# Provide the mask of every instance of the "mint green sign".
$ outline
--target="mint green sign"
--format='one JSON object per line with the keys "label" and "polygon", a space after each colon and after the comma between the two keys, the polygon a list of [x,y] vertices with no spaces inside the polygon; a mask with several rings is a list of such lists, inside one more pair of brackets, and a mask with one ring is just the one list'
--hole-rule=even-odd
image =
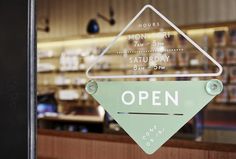
{"label": "mint green sign", "polygon": [[99,82],[91,81],[87,84],[86,89],[104,108],[119,124],[129,135],[148,155],[153,153],[172,136],[187,122],[218,94],[223,90],[223,86],[220,80],[211,80],[209,81],[164,81],[152,82],[148,81],[116,82]]}

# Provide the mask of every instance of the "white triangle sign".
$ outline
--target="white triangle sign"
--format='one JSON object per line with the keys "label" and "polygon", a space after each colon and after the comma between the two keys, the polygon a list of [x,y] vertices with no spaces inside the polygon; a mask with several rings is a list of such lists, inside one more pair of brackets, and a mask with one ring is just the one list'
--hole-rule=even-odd
{"label": "white triangle sign", "polygon": [[[222,73],[223,69],[221,65],[214,59],[204,50],[190,38],[174,24],[169,20],[162,14],[156,9],[153,6],[149,5],[145,5],[138,13],[128,24],[112,41],[102,52],[94,62],[90,65],[86,71],[86,74],[89,79],[100,79],[123,78],[146,78],[157,77],[155,78],[162,77],[209,77],[218,76]],[[209,60],[213,63],[218,67],[218,72],[214,73],[199,73],[181,74],[161,74],[141,75],[143,74],[135,75],[114,75],[94,76],[89,74],[90,70],[98,63],[107,52],[117,41],[129,28],[140,16],[146,9],[150,9],[154,12],[163,20],[179,33],[181,35],[189,42]]]}

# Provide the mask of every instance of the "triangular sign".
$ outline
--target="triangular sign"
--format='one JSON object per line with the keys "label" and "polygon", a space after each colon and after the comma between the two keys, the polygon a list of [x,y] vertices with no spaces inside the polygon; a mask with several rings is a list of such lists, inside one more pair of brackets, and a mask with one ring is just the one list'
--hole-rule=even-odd
{"label": "triangular sign", "polygon": [[[86,71],[86,74],[89,79],[105,79],[110,78],[108,79],[115,78],[139,78],[162,77],[200,77],[219,76],[222,72],[222,66],[215,60],[204,50],[175,25],[151,5],[145,5],[139,12],[128,24],[112,41],[101,53],[93,62],[88,68]],[[190,44],[194,46],[194,48],[205,56],[207,60],[211,61],[213,64],[217,66],[218,70],[218,72],[214,73],[187,73],[180,74],[170,73],[164,74],[160,73],[156,74],[141,74],[121,75],[90,75],[90,71],[101,61],[103,57],[109,50],[119,39],[131,26],[140,16],[147,9],[151,9],[158,17],[172,27],[175,31],[186,39]]]}
{"label": "triangular sign", "polygon": [[142,149],[148,154],[152,154],[153,153],[172,136],[187,122],[218,94],[222,91],[223,87],[222,83],[218,80],[211,80],[209,81],[161,81],[157,82],[143,81],[109,82],[98,82],[92,81],[87,84],[86,89],[104,108]]}

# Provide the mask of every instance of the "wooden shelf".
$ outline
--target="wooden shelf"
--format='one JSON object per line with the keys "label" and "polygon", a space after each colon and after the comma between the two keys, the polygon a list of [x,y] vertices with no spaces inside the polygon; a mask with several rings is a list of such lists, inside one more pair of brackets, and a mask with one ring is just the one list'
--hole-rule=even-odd
{"label": "wooden shelf", "polygon": [[74,87],[85,87],[85,84],[78,85],[76,84],[66,84],[62,85],[50,84],[38,84],[37,87],[53,87],[58,88],[59,86],[59,88],[63,87],[61,88],[66,87],[71,87],[69,86]]}
{"label": "wooden shelf", "polygon": [[212,103],[214,104],[209,104],[206,109],[208,110],[221,111],[226,112],[230,112],[235,111],[236,113],[236,104],[224,104]]}
{"label": "wooden shelf", "polygon": [[[86,71],[85,69],[77,70],[63,71],[57,69],[57,70],[48,71],[36,72],[40,74],[55,73],[85,73]],[[126,71],[130,69],[133,69],[131,68],[117,68],[119,67],[115,68],[101,69],[95,69],[90,71],[93,72],[103,72],[118,71]]]}
{"label": "wooden shelf", "polygon": [[36,57],[41,60],[55,59],[59,59],[61,57],[59,56],[53,56],[49,57]]}
{"label": "wooden shelf", "polygon": [[[166,66],[167,68],[174,69],[180,69],[178,70],[185,69],[203,69],[205,68],[204,64],[200,64],[202,65],[192,65],[180,66],[176,65],[170,66]],[[105,72],[120,71],[132,71],[132,68],[120,68],[116,67],[118,68],[101,69],[90,70],[92,71],[90,72]],[[67,71],[53,70],[55,71],[50,71],[38,72],[36,72],[40,74],[49,73],[84,73],[87,71],[85,70],[81,70]],[[208,65],[205,67],[214,67],[216,66]],[[235,65],[236,67],[236,64]]]}
{"label": "wooden shelf", "polygon": [[46,71],[36,72],[40,74],[49,73],[75,73],[86,72],[86,70],[85,69],[77,70],[72,70],[64,71],[57,69],[55,70],[50,71]]}
{"label": "wooden shelf", "polygon": [[94,102],[94,100],[90,99],[78,99],[70,100],[66,100],[56,99],[58,100],[56,101],[69,103],[74,102],[81,102],[79,101],[84,102],[82,101],[90,102]]}
{"label": "wooden shelf", "polygon": [[89,122],[102,123],[104,121],[104,117],[100,116],[96,115],[98,116],[92,115],[94,116],[90,115],[59,115],[55,117],[51,117],[47,116],[38,118],[38,120],[42,120],[57,121],[68,121],[83,122]]}

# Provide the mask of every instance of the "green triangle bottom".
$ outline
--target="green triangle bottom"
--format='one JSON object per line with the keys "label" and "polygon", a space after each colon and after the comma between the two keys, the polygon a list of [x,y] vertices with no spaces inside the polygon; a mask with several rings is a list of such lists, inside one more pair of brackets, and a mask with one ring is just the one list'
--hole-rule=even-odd
{"label": "green triangle bottom", "polygon": [[[98,87],[96,92],[93,96],[130,136],[147,154],[152,154],[159,148],[199,111],[209,102],[215,97],[206,93],[206,83],[209,81],[157,81],[153,82],[147,81],[127,81],[125,82],[97,82]],[[122,95],[125,91],[129,91],[123,98],[129,105],[124,104],[122,101]],[[157,91],[154,97],[154,106],[153,103],[153,92]],[[139,99],[140,91],[145,91],[141,93],[142,95]],[[176,105],[177,98],[178,96],[178,105]],[[167,95],[171,95],[172,99]],[[129,93],[132,92],[134,96]],[[178,92],[176,96],[176,91]]]}

